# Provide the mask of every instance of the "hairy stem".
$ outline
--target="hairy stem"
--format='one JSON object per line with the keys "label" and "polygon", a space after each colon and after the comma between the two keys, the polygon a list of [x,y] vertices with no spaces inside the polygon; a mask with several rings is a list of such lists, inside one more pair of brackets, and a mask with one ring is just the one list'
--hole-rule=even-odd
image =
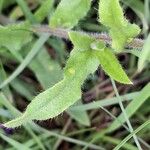
{"label": "hairy stem", "polygon": [[[70,30],[59,28],[51,29],[53,28],[51,28],[47,25],[35,25],[33,26],[32,27],[32,31],[38,33],[46,33],[44,32],[51,34],[51,35],[66,39],[69,39],[68,32],[69,30],[70,32]],[[88,34],[93,37],[97,39],[103,40],[104,41],[109,44],[111,44],[111,40],[112,41],[108,34],[104,33],[96,33],[86,32],[86,34]],[[141,49],[143,47],[144,41],[142,39],[135,38],[132,42],[126,45],[126,47],[131,48]],[[85,33],[84,31],[83,33]]]}

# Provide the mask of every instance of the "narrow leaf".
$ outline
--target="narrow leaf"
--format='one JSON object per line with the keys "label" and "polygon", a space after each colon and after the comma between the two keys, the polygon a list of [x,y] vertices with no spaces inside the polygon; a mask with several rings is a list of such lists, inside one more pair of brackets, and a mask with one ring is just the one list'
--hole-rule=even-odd
{"label": "narrow leaf", "polygon": [[100,21],[103,25],[107,26],[110,30],[110,35],[112,39],[112,47],[118,52],[122,51],[126,43],[127,43],[131,42],[133,38],[137,36],[139,34],[140,30],[138,26],[134,24],[130,24],[126,18],[124,16],[123,11],[119,3],[119,0],[100,0],[99,9],[99,13]]}
{"label": "narrow leaf", "polygon": [[8,136],[4,136],[6,135],[0,133],[0,137],[11,145],[17,150],[21,150],[19,149],[26,150],[30,150],[30,148],[22,144],[17,141],[13,140],[15,139],[9,138]]}
{"label": "narrow leaf", "polygon": [[[84,53],[86,52],[77,52],[78,51],[74,50],[73,50],[70,57],[64,70],[64,79],[51,88],[43,92],[36,97],[32,101],[28,106],[24,114],[20,117],[5,124],[6,127],[11,127],[13,128],[21,125],[32,120],[44,120],[55,117],[61,113],[78,100],[81,96],[81,90],[80,88],[88,74],[92,73],[95,71],[99,64],[97,59],[93,56],[91,51]],[[75,51],[78,53],[73,52]]]}
{"label": "narrow leaf", "polygon": [[69,28],[73,28],[76,24],[77,26],[78,21],[84,17],[85,17],[85,16],[90,8],[91,4],[91,0],[61,0],[61,1],[58,6],[51,19],[50,20],[50,26],[53,27],[58,27]]}
{"label": "narrow leaf", "polygon": [[[140,107],[150,96],[150,91],[149,93],[150,89],[150,83],[148,83],[141,91],[130,103],[127,107],[126,110],[126,112],[128,116],[129,119]],[[109,132],[113,131],[118,128],[120,127],[120,122],[119,125],[117,120],[115,120],[111,125],[108,130]],[[125,120],[123,113],[121,113],[118,118],[118,119],[122,124],[126,121]]]}
{"label": "narrow leaf", "polygon": [[7,78],[1,85],[0,83],[0,88],[3,88],[5,86],[18,76],[29,63],[34,57],[36,55],[43,45],[47,40],[49,37],[49,35],[47,34],[43,34],[39,39],[38,41],[37,39],[37,43],[36,41],[33,47],[26,57],[19,66],[12,74],[12,76],[11,74],[9,78],[8,76],[8,80]]}
{"label": "narrow leaf", "polygon": [[138,65],[138,70],[141,71],[144,67],[148,59],[150,59],[150,45],[149,47],[150,39],[150,33],[146,41],[145,42],[143,49],[139,58]]}
{"label": "narrow leaf", "polygon": [[121,83],[128,84],[132,84],[132,83],[122,68],[122,67],[119,63],[119,62],[113,53],[112,50],[111,50],[107,48],[106,48],[102,51],[96,51],[95,53],[97,58],[98,58],[103,69],[110,77],[117,81]]}
{"label": "narrow leaf", "polygon": [[45,17],[49,15],[49,14],[52,10],[52,5],[53,7],[54,0],[45,0],[42,4],[40,8],[36,11],[34,15],[35,19],[39,22],[42,22]]}

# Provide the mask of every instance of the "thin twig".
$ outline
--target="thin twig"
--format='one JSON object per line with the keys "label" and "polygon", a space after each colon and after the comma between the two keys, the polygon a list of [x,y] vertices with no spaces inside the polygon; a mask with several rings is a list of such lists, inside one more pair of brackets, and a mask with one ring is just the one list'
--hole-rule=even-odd
{"label": "thin twig", "polygon": [[[46,33],[44,32],[51,34],[51,35],[66,39],[69,39],[68,32],[71,31],[71,30],[59,28],[51,28],[47,25],[34,25],[32,28],[33,32],[40,33]],[[111,39],[108,34],[104,33],[95,33],[87,32],[83,32],[81,33],[85,33],[97,39],[103,40],[104,41],[109,44],[111,44]],[[136,38],[134,39],[133,40],[133,41],[127,45],[126,46],[126,47],[131,48],[141,49],[143,47],[144,41],[141,39]]]}

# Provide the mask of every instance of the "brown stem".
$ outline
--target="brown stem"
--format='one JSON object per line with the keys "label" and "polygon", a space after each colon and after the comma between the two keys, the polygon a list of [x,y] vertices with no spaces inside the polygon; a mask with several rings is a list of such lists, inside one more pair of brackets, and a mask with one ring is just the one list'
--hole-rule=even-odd
{"label": "brown stem", "polygon": [[[66,29],[58,28],[53,29],[51,28],[47,25],[38,25],[40,26],[34,25],[33,28],[32,28],[34,32],[39,33],[48,33],[54,36],[61,37],[59,38],[69,39],[68,32],[72,30],[70,30]],[[86,34],[88,34],[93,37],[97,39],[99,39],[104,41],[109,44],[111,44],[111,39],[108,34],[104,33],[94,33],[86,32]],[[133,40],[133,41],[127,45],[126,46],[126,47],[131,48],[141,49],[143,47],[144,41],[141,39],[136,38],[134,39]],[[84,31],[83,33],[85,33]]]}

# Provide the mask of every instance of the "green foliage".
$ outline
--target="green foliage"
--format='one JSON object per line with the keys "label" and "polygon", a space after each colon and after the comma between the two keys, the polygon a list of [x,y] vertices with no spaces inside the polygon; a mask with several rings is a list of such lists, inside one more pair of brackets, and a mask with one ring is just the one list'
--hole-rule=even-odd
{"label": "green foliage", "polygon": [[42,22],[44,18],[48,15],[49,15],[52,10],[53,5],[54,1],[55,0],[45,0],[47,1],[43,2],[41,6],[34,15],[34,16],[38,22]]}
{"label": "green foliage", "polygon": [[133,38],[137,36],[139,34],[140,30],[138,26],[134,24],[130,24],[126,18],[124,17],[122,8],[121,7],[119,3],[119,0],[100,0],[99,8],[99,12],[100,20],[99,20],[101,23],[109,28],[110,32],[109,31],[111,38],[112,36],[112,48],[113,48],[118,52],[122,51],[126,43],[127,43],[131,42]]}
{"label": "green foliage", "polygon": [[30,148],[26,146],[23,145],[17,141],[16,141],[9,137],[5,135],[0,133],[0,137],[6,141],[11,145],[17,150],[23,149],[21,150],[30,150]]}
{"label": "green foliage", "polygon": [[[76,110],[68,109],[67,112],[71,117],[75,119],[81,124],[86,126],[90,126],[90,119],[87,112],[85,111],[87,110]],[[76,104],[82,104],[82,102],[80,101]]]}
{"label": "green foliage", "polygon": [[32,37],[32,35],[30,31],[27,31],[30,29],[30,25],[27,23],[25,24],[21,24],[15,25],[17,24],[11,25],[9,25],[5,27],[1,26],[0,27],[0,47],[4,47],[10,50],[15,51],[19,50],[23,46],[29,42],[31,41]]}
{"label": "green foliage", "polygon": [[150,60],[150,50],[149,46],[150,40],[150,33],[149,36],[148,36],[146,41],[145,42],[143,49],[139,58],[138,65],[138,70],[141,71],[142,71],[142,70],[147,62],[147,60]]}
{"label": "green foliage", "polygon": [[[149,52],[149,35],[146,40],[142,39],[134,39],[140,31],[138,26],[130,23],[125,17],[122,8],[126,8],[125,13],[131,18],[139,24],[142,29],[141,37],[146,37],[149,33],[148,27],[150,22],[149,15],[150,13],[149,0],[101,0],[98,1],[88,0],[0,0],[0,23],[4,26],[0,26],[0,118],[0,122],[6,122],[5,127],[16,127],[23,125],[21,134],[16,132],[11,136],[6,136],[3,131],[11,131],[1,126],[0,132],[0,149],[39,149],[43,150],[48,149],[61,149],[60,145],[63,140],[74,144],[63,143],[65,149],[67,144],[68,149],[81,149],[81,145],[85,149],[111,149],[117,145],[116,149],[142,149],[141,147],[150,149],[148,143],[146,143],[149,139],[149,128],[145,128],[140,134],[136,135],[137,132],[149,125],[150,121],[147,121],[147,116],[149,112],[149,92],[150,88],[149,79],[149,66],[145,64],[150,61]],[[125,86],[117,83],[118,91],[114,81],[125,84],[132,84],[117,58],[117,56],[122,59],[121,55],[125,56],[125,61],[121,61],[128,73],[132,78],[134,86]],[[114,120],[110,126],[104,126],[105,129],[100,130],[104,125],[108,125],[108,121],[105,113],[111,116]],[[115,106],[115,112],[119,112],[118,103],[122,112],[116,117],[113,115]],[[111,87],[109,79],[103,74],[103,70],[111,79],[113,87]],[[73,43],[73,48],[68,59],[71,45],[69,40]],[[97,8],[99,2],[98,15],[100,24],[97,23]],[[122,130],[114,131],[122,126],[127,130]],[[122,103],[124,102],[129,103],[125,109]],[[55,118],[66,110],[65,115]],[[52,121],[41,121],[50,118],[54,118]],[[134,131],[137,125],[144,123],[145,123]],[[109,29],[109,35],[99,32],[105,32]],[[131,141],[127,142],[132,136],[135,144]],[[129,134],[123,141],[123,136]],[[136,55],[138,58],[138,71],[137,68],[137,60]],[[31,122],[34,120],[41,120],[38,122]],[[82,104],[82,98],[83,96],[83,103],[89,102],[86,104]],[[119,56],[114,54],[119,51]],[[48,21],[50,29],[46,24]],[[89,128],[82,126],[86,124]],[[69,30],[73,28],[77,31]],[[49,31],[49,35],[44,33]],[[141,51],[143,43],[145,45]],[[26,103],[30,103],[26,108]],[[75,136],[77,139],[70,138]],[[17,110],[25,111],[24,113]],[[91,5],[94,8],[90,9]],[[119,139],[117,136],[119,132]],[[137,73],[142,70],[139,74]],[[144,88],[140,91],[143,86]],[[102,107],[107,107],[108,109]],[[7,122],[9,120],[13,121]]]}
{"label": "green foliage", "polygon": [[[6,127],[16,127],[24,123],[35,119],[38,120],[45,120],[49,118],[52,118],[58,115],[78,100],[81,96],[81,90],[80,88],[86,78],[89,74],[94,72],[97,68],[99,64],[99,59],[104,69],[107,73],[121,82],[126,83],[130,83],[130,81],[125,74],[122,69],[115,57],[113,53],[112,53],[103,46],[105,46],[103,42],[99,42],[95,40],[87,35],[84,35],[80,33],[74,32],[70,32],[69,35],[74,44],[74,48],[71,53],[64,70],[64,79],[51,88],[50,88],[37,96],[34,99],[28,106],[25,112],[21,117],[11,121],[5,124]],[[108,64],[108,58],[111,58],[111,64],[114,64],[114,69],[109,69],[112,67],[109,62]],[[98,51],[99,50],[93,50],[92,48],[93,46],[98,48],[100,47],[103,48]],[[120,75],[116,74],[116,69],[120,69]],[[102,60],[103,56],[105,60]],[[82,43],[86,43],[85,45]],[[92,44],[96,44],[95,46]],[[72,89],[71,91],[68,89]]]}
{"label": "green foliage", "polygon": [[132,84],[132,83],[129,79],[119,63],[119,62],[113,53],[114,52],[110,49],[106,48],[102,51],[100,51],[96,52],[96,54],[104,71],[112,78],[117,81],[121,83],[128,84]]}
{"label": "green foliage", "polygon": [[75,1],[69,0],[61,0],[61,1],[53,15],[51,19],[50,20],[50,26],[54,28],[58,27],[69,28],[73,28],[76,24],[77,26],[78,21],[82,18],[85,17],[85,16],[90,8],[91,2],[91,0],[73,0]]}
{"label": "green foliage", "polygon": [[[61,113],[71,105],[77,100],[81,97],[81,92],[80,87],[83,82],[85,78],[89,73],[94,72],[98,65],[97,60],[93,59],[93,58],[88,57],[91,56],[91,52],[87,53],[83,53],[73,54],[72,52],[72,54],[68,61],[67,66],[65,69],[65,73],[64,80],[63,80],[51,88],[38,95],[28,106],[23,116],[20,117],[5,124],[6,127],[16,127],[22,124],[35,119],[38,120],[45,120],[49,118],[52,118],[56,116]],[[80,67],[81,71],[76,71]],[[73,56],[75,55],[80,55],[77,57]],[[75,62],[79,62],[75,64],[74,65]],[[72,89],[71,91],[69,90]]]}
{"label": "green foliage", "polygon": [[[43,2],[41,6],[34,15],[32,14],[26,3],[21,0],[17,0],[26,18],[29,20],[24,23],[17,25],[8,25],[10,26],[0,28],[0,46],[4,49],[9,49],[14,57],[21,63],[17,70],[5,81],[2,83],[1,87],[6,86],[10,81],[12,87],[29,100],[33,97],[33,93],[28,91],[29,89],[24,90],[28,85],[16,79],[17,84],[14,86],[15,83],[11,82],[15,78],[19,75],[22,70],[28,65],[31,70],[32,70],[45,91],[36,96],[27,107],[25,112],[15,119],[4,124],[5,127],[14,128],[26,123],[31,122],[34,120],[44,120],[55,117],[62,113],[66,110],[78,100],[80,99],[82,94],[81,87],[88,75],[94,73],[100,64],[106,74],[113,79],[124,84],[132,84],[132,83],[122,68],[114,53],[113,49],[118,52],[122,51],[125,45],[132,41],[133,38],[139,34],[140,30],[138,26],[134,24],[130,24],[124,16],[123,11],[119,3],[119,0],[107,0],[109,1],[100,0],[99,9],[100,22],[105,26],[109,28],[110,32],[109,32],[112,39],[112,47],[99,39],[96,39],[92,36],[81,32],[69,31],[68,35],[74,46],[69,58],[64,69],[63,79],[60,81],[62,74],[61,68],[58,63],[56,63],[50,59],[43,45],[47,40],[48,42],[49,35],[45,34],[37,41],[30,52],[26,56],[23,61],[24,55],[18,51],[32,39],[31,33],[29,32],[30,28],[30,23],[42,22],[46,16],[50,15],[54,2],[53,0],[47,0]],[[91,5],[91,0],[61,0],[53,14],[49,22],[51,28],[63,28],[70,29],[77,25],[77,24],[81,18],[85,17]],[[85,110],[74,110],[69,109],[68,113],[74,118],[84,125],[89,125],[90,122]],[[141,94],[138,105],[135,107],[136,103],[134,99],[131,104],[126,109],[129,117],[140,107],[147,97],[147,89]],[[114,122],[114,126],[112,125],[113,130],[118,127],[118,122]],[[145,56],[147,53],[144,49],[143,56],[145,62]],[[125,121],[121,114],[120,116],[121,120]],[[36,54],[41,48],[42,52]],[[134,109],[130,110],[134,105]],[[36,59],[32,60],[34,56]],[[6,141],[11,142],[5,138]]]}
{"label": "green foliage", "polygon": [[[141,91],[132,101],[127,107],[126,110],[128,117],[130,118],[139,108],[150,96],[150,92],[149,94],[150,88],[150,83],[148,83]],[[108,132],[112,132],[113,131],[119,127],[120,127],[120,123],[119,125],[117,120],[115,120],[110,126],[108,129]],[[123,124],[125,121],[123,113],[122,113],[118,116],[118,120]]]}
{"label": "green foliage", "polygon": [[42,34],[35,44],[33,46],[31,50],[27,55],[25,59],[21,61],[21,63],[18,67],[12,74],[13,75],[8,76],[10,77],[4,81],[0,86],[0,88],[3,88],[4,87],[19,75],[21,72],[30,62],[41,49],[44,43],[48,40],[49,36],[48,34]]}

